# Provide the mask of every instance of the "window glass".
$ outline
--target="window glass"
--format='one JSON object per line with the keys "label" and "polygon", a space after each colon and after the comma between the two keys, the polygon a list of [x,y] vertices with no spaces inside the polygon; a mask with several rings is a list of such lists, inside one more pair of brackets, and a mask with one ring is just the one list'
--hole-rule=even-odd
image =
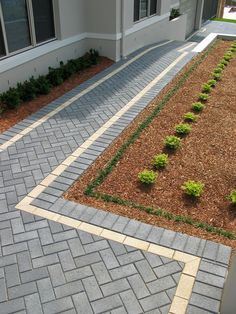
{"label": "window glass", "polygon": [[134,21],[138,21],[139,19],[140,4],[140,0],[134,0]]}
{"label": "window glass", "polygon": [[50,39],[55,37],[54,22],[53,17],[53,13],[52,0],[32,0],[33,10],[35,28],[36,38],[36,42],[39,43]]}
{"label": "window glass", "polygon": [[29,46],[31,45],[28,18],[27,12],[26,1],[24,0],[1,0],[3,15],[6,33],[8,45],[9,52],[13,52]]}
{"label": "window glass", "polygon": [[148,0],[141,0],[140,3],[140,18],[142,18],[147,17],[148,13]]}
{"label": "window glass", "polygon": [[153,15],[157,13],[157,0],[150,0],[150,15]]}
{"label": "window glass", "polygon": [[2,31],[1,20],[0,21],[0,57],[4,56],[5,54],[5,49],[3,37]]}

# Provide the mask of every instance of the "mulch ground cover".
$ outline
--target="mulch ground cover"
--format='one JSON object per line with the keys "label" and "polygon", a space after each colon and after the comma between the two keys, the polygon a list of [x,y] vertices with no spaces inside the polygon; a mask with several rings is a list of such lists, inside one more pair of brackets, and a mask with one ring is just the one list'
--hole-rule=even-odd
{"label": "mulch ground cover", "polygon": [[[219,41],[206,58],[194,71],[179,90],[168,102],[160,113],[144,131],[135,143],[130,146],[116,166],[96,191],[111,195],[143,205],[162,209],[173,214],[187,216],[195,220],[206,223],[236,233],[236,208],[230,205],[226,197],[236,186],[236,170],[235,166],[236,136],[236,58],[225,68],[222,79],[213,90],[204,110],[198,117],[197,122],[193,123],[191,133],[182,139],[181,148],[171,155],[167,168],[160,172],[157,182],[151,187],[145,187],[137,181],[137,174],[144,169],[152,169],[151,162],[153,156],[163,151],[163,141],[167,135],[174,134],[174,126],[181,122],[184,114],[191,110],[191,104],[197,101],[198,95],[202,89],[202,84],[207,82],[211,77],[212,72],[227,50],[231,42]],[[175,79],[171,82],[131,125],[123,133],[116,142],[109,147],[96,161],[83,176],[80,180],[75,183],[65,195],[68,199],[89,205],[155,225],[212,240],[236,247],[236,241],[199,229],[187,224],[170,220],[147,213],[135,208],[117,204],[86,196],[84,192],[89,183],[98,175],[99,171],[103,169],[119,148],[129,137],[143,119],[151,113],[156,105],[187,71],[199,56],[187,65]],[[194,201],[184,196],[181,187],[182,183],[189,180],[202,181],[205,185],[204,193],[198,201]]]}
{"label": "mulch ground cover", "polygon": [[31,101],[22,103],[17,109],[4,111],[4,113],[0,114],[0,133],[4,132],[9,128],[13,126],[24,119],[28,116],[37,111],[51,102],[77,86],[113,64],[113,61],[109,59],[104,57],[100,57],[97,65],[94,65],[87,69],[75,74],[67,80],[63,82],[60,86],[54,87],[52,89],[48,95],[42,95]]}

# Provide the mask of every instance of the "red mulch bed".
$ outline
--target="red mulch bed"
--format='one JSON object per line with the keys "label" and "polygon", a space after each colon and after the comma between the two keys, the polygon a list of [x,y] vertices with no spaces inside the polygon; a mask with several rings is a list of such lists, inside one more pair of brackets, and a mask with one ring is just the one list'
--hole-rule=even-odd
{"label": "red mulch bed", "polygon": [[[191,104],[197,100],[197,96],[201,91],[201,85],[211,78],[211,73],[230,45],[229,42],[220,41],[208,56],[206,60],[198,67],[173,98],[169,102],[149,127],[145,129],[141,136],[126,152],[124,156],[117,166],[98,189],[98,191],[116,196],[149,206],[158,207],[175,214],[185,215],[195,219],[236,233],[236,209],[230,206],[226,198],[230,191],[236,187],[236,170],[235,166],[236,136],[236,74],[235,70],[236,64],[236,58],[234,58],[224,72],[222,80],[212,92],[206,107],[192,127],[191,133],[182,140],[181,148],[171,155],[168,168],[160,172],[156,184],[151,188],[145,188],[137,181],[137,174],[145,168],[151,169],[150,162],[153,156],[163,151],[163,141],[166,136],[174,133],[174,126],[182,121],[182,115],[191,109]],[[142,120],[153,109],[153,103],[134,122],[112,146],[94,163],[83,177],[65,194],[66,198],[93,206],[122,215],[156,225],[212,240],[236,247],[236,242],[188,225],[171,221],[142,212],[136,209],[105,202],[84,196],[83,191],[92,178],[96,177],[98,172],[114,154],[116,150]],[[189,180],[199,180],[205,184],[205,191],[199,201],[195,202],[184,196],[180,188],[183,182]],[[177,78],[183,75],[194,61],[192,61],[182,72],[179,76],[172,81],[157,98],[154,103],[161,99],[168,90],[176,84]]]}
{"label": "red mulch bed", "polygon": [[37,111],[51,102],[77,86],[113,64],[114,62],[109,59],[104,57],[100,57],[98,64],[93,66],[88,69],[84,70],[79,73],[74,75],[63,83],[62,85],[53,88],[48,95],[43,95],[31,101],[22,103],[17,109],[11,110],[6,111],[0,115],[0,133],[5,131],[28,116]]}

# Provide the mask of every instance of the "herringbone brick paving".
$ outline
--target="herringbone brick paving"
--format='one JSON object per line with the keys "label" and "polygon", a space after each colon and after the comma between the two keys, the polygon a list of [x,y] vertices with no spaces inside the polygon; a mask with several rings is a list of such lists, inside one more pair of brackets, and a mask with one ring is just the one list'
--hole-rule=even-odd
{"label": "herringbone brick paving", "polygon": [[[23,198],[58,165],[172,62],[181,53],[177,51],[184,43],[172,42],[160,48],[155,49],[100,85],[42,124],[0,154],[0,313],[168,313],[176,289],[183,265],[173,260],[139,250],[80,231],[68,227],[15,209],[16,204]],[[199,278],[195,285],[189,312],[197,313],[199,304],[205,303],[213,312],[217,310],[221,295],[230,251],[224,247],[213,248],[211,243],[175,233],[166,230],[159,238],[162,245],[171,246],[195,254],[201,251],[200,255],[204,257],[200,267]],[[113,126],[113,131],[105,133],[90,149],[89,156],[94,155],[94,160],[147,104],[193,56],[190,52],[189,55],[152,90]],[[75,89],[1,135],[0,139],[2,143],[56,107],[125,62],[124,60]],[[109,217],[101,219],[106,227],[124,231],[141,238],[149,237],[151,242],[159,233],[142,224],[142,228],[134,222],[126,222],[130,228],[122,229],[125,218]],[[46,195],[45,206],[48,200],[53,203],[60,197],[65,188],[77,178],[72,169],[67,176],[68,181],[58,179],[51,188],[51,193]],[[80,163],[81,172],[87,168],[86,156]],[[83,219],[94,218],[91,214]],[[97,217],[104,214],[94,213]],[[210,280],[210,289],[206,278]]]}

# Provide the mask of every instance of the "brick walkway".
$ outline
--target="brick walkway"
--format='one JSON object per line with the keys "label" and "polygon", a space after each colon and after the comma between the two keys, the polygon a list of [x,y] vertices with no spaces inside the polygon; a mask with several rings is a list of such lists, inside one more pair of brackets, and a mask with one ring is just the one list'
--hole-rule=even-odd
{"label": "brick walkway", "polygon": [[63,193],[122,131],[131,122],[194,55],[187,43],[175,42],[167,42],[138,51],[127,59],[116,64],[58,99],[0,136],[0,245],[0,313],[158,313],[176,313],[176,306],[180,314],[184,312],[188,305],[187,313],[218,312],[221,296],[231,251],[229,247],[145,224],[99,210],[76,204],[60,199]]}

